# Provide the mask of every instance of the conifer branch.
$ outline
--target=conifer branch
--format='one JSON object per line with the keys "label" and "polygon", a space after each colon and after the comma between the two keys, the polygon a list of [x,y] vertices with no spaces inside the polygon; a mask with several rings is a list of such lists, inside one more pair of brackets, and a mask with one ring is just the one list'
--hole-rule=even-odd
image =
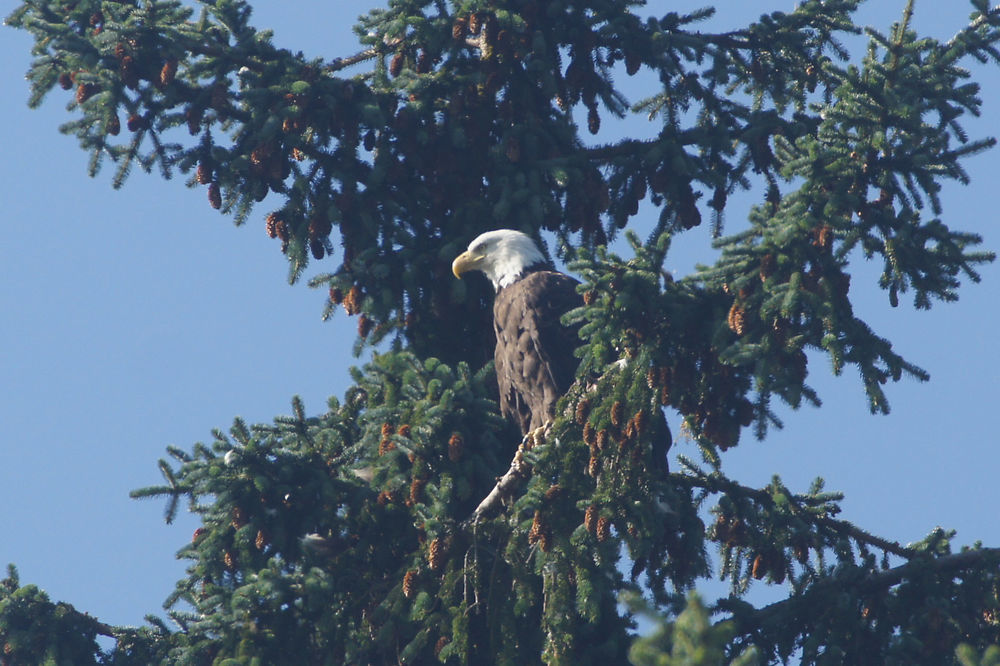
{"label": "conifer branch", "polygon": [[[383,54],[383,50],[375,47],[371,47],[346,58],[336,58],[329,63],[325,69],[329,72],[335,72],[365,61],[376,58]],[[385,42],[385,47],[389,49],[396,47],[404,41],[401,37]]]}
{"label": "conifer branch", "polygon": [[57,608],[69,613],[91,627],[99,635],[111,638],[117,639],[118,636],[110,625],[103,623],[87,613],[79,611],[72,605],[64,602],[60,602],[56,604]]}
{"label": "conifer branch", "polygon": [[345,58],[336,58],[327,65],[326,70],[330,72],[335,72],[376,57],[380,54],[376,48],[370,48]]}
{"label": "conifer branch", "polygon": [[626,156],[635,156],[640,149],[654,147],[659,141],[659,139],[651,139],[649,140],[625,140],[612,144],[583,150],[583,154],[590,160],[605,162],[610,161],[617,157]]}
{"label": "conifer branch", "polygon": [[[859,543],[863,543],[883,551],[909,560],[917,555],[918,551],[904,546],[896,541],[890,541],[873,535],[849,522],[800,510],[799,505],[810,503],[810,497],[795,494],[789,498],[796,514],[808,521],[850,538]],[[703,475],[696,476],[677,473],[671,475],[674,480],[689,486],[703,488],[712,492],[725,492],[746,496],[761,504],[773,505],[774,501],[770,491],[748,487],[723,477]]]}
{"label": "conifer branch", "polygon": [[1000,548],[983,548],[964,551],[931,559],[924,557],[916,558],[894,568],[872,573],[855,580],[845,580],[845,576],[833,576],[817,582],[802,593],[746,613],[734,613],[733,618],[742,634],[754,633],[786,617],[801,617],[809,613],[809,609],[826,608],[825,604],[816,603],[819,597],[833,589],[850,589],[859,594],[870,593],[887,589],[919,574],[930,574],[936,576],[1000,562]]}

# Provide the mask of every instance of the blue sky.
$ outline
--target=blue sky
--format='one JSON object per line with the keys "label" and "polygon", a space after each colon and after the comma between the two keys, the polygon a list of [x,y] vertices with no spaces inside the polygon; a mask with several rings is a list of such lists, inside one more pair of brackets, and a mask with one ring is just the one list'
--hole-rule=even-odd
{"label": "blue sky", "polygon": [[[5,205],[0,251],[0,457],[0,564],[17,563],[23,579],[111,624],[140,624],[145,613],[157,613],[184,567],[173,555],[189,538],[197,523],[183,513],[172,527],[163,524],[161,502],[128,500],[128,491],[161,481],[155,464],[170,443],[188,449],[195,441],[209,441],[212,427],[227,429],[235,415],[257,423],[288,412],[291,395],[301,394],[310,413],[322,412],[328,397],[346,389],[356,322],[339,315],[331,322],[320,321],[324,295],[303,285],[288,286],[286,261],[262,227],[267,200],[241,229],[210,208],[201,190],[136,171],[120,192],[110,188],[111,169],[96,179],[86,177],[87,155],[56,129],[65,120],[68,94],[56,90],[39,111],[26,108],[29,36],[3,27],[0,43],[5,93],[0,100],[0,187]],[[929,384],[908,380],[888,387],[893,413],[887,417],[870,416],[857,376],[832,377],[822,362],[812,365],[811,380],[824,400],[823,408],[782,413],[787,427],[761,443],[751,439],[725,456],[724,467],[744,484],[763,485],[777,472],[794,490],[804,490],[816,475],[847,494],[842,516],[878,534],[904,542],[918,540],[937,525],[958,529],[958,542],[1000,545],[1000,528],[993,508],[1000,441],[993,419],[997,396],[1000,269],[984,267],[982,284],[964,287],[959,304],[938,304],[929,312],[914,312],[906,301],[893,310],[875,284],[879,267],[862,264],[851,286],[859,314],[903,354],[932,374]],[[378,3],[299,3],[308,11],[291,11],[289,3],[257,2],[254,24],[275,29],[278,44],[326,59],[355,52],[357,43],[349,28],[357,14]],[[984,235],[988,249],[998,249],[994,176],[1000,164],[1000,150],[967,161],[972,186],[950,185],[943,195],[946,223]],[[917,2],[916,28],[945,39],[958,30],[968,13],[961,4]],[[984,85],[985,117],[966,124],[973,138],[989,134],[1000,106],[1000,68],[976,66],[973,75]],[[735,28],[765,11],[792,9],[792,2],[730,2],[705,29]],[[677,244],[668,262],[678,275],[688,273],[709,239],[702,228]],[[904,3],[879,0],[861,13],[862,20],[884,30],[898,17]],[[696,456],[693,446],[680,440],[674,450]],[[729,224],[737,224],[744,211],[729,210]],[[669,9],[696,7],[702,3],[680,2]],[[334,267],[320,262],[308,274]]]}

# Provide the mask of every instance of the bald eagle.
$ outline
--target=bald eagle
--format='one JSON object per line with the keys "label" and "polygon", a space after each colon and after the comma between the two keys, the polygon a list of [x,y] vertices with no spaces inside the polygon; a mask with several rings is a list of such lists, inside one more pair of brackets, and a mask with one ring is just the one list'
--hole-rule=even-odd
{"label": "bald eagle", "polygon": [[561,325],[561,316],[582,304],[575,279],[553,270],[536,244],[528,235],[515,230],[501,229],[482,234],[471,242],[467,250],[454,259],[452,266],[453,274],[459,278],[468,271],[482,271],[495,287],[494,326],[496,336],[495,369],[499,385],[501,413],[516,422],[525,435],[547,425],[555,417],[555,404],[573,383],[578,363],[573,351],[579,345],[578,328]]}

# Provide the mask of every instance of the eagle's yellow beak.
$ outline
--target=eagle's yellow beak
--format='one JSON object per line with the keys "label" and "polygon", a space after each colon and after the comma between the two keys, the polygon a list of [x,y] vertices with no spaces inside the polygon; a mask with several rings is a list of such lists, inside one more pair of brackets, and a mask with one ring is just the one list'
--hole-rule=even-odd
{"label": "eagle's yellow beak", "polygon": [[460,279],[464,273],[478,268],[483,256],[474,254],[467,250],[455,258],[452,264],[452,270],[454,275]]}

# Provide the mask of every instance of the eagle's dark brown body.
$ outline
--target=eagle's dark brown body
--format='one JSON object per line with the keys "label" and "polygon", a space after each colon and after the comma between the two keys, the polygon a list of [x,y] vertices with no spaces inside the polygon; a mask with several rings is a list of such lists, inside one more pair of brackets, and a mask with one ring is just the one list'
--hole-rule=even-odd
{"label": "eagle's dark brown body", "polygon": [[567,275],[549,270],[532,270],[497,292],[494,305],[494,325],[496,336],[495,366],[500,392],[500,407],[503,414],[515,420],[524,434],[543,426],[554,417],[556,403],[572,384],[579,361],[573,353],[580,342],[577,336],[577,327],[565,327],[560,320],[565,313],[583,303],[576,291],[577,281]]}

